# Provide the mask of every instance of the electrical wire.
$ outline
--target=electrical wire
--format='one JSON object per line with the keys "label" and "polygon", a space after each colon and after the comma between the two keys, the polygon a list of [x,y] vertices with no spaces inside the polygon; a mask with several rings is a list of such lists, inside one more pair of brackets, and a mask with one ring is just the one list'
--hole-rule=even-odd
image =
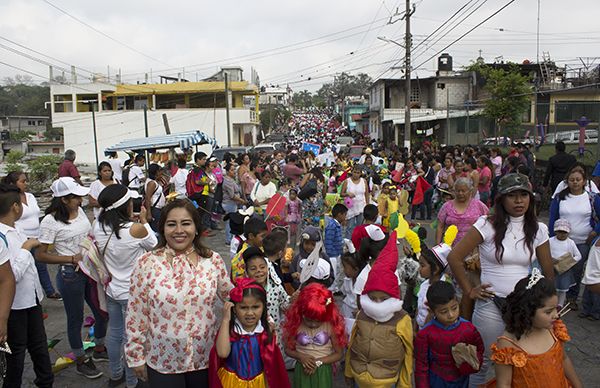
{"label": "electrical wire", "polygon": [[168,66],[173,66],[161,60],[146,54],[139,50],[111,36],[98,29],[86,22],[73,15],[65,10],[57,6],[48,0],[41,0],[44,2],[72,19],[94,31],[99,34],[122,46],[127,48],[132,51],[154,61],[162,64]]}

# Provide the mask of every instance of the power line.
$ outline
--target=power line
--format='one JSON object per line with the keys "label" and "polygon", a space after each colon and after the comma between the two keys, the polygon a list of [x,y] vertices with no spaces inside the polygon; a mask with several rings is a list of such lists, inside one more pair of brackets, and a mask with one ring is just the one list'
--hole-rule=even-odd
{"label": "power line", "polygon": [[103,36],[127,48],[132,51],[137,53],[149,59],[167,66],[173,66],[161,60],[146,54],[139,50],[111,36],[98,29],[84,21],[71,14],[63,9],[57,6],[48,0],[41,0],[44,2],[64,14],[81,24],[85,26]]}
{"label": "power line", "polygon": [[512,4],[516,0],[511,0],[503,6],[492,14],[470,29],[452,42],[431,56],[426,60],[420,63],[418,66],[414,67],[414,70],[417,70],[421,66],[426,63],[430,60],[438,55],[470,33],[490,19]]}

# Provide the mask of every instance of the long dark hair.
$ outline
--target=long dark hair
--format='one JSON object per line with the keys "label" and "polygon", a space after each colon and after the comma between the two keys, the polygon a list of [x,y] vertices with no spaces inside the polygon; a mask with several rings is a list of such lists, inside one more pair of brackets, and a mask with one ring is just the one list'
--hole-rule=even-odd
{"label": "long dark hair", "polygon": [[[272,340],[272,332],[268,320],[268,312],[267,305],[266,292],[261,285],[261,289],[254,288],[250,287],[243,290],[243,297],[247,297],[249,296],[257,298],[263,305],[263,311],[261,316],[260,321],[264,329],[267,334],[269,344]],[[230,319],[230,332],[233,332],[237,324],[235,319]]]}
{"label": "long dark hair", "polygon": [[120,239],[119,232],[124,226],[125,224],[130,223],[129,204],[132,200],[130,199],[125,203],[117,208],[109,210],[105,209],[110,206],[125,196],[128,190],[126,186],[119,184],[112,184],[103,189],[98,198],[98,202],[103,209],[99,215],[98,220],[102,226],[103,231],[106,233],[105,226],[109,226],[114,233],[117,239]]}
{"label": "long dark hair", "polygon": [[[568,186],[568,180],[570,176],[575,173],[581,173],[583,178],[584,183],[591,187],[591,183],[588,178],[585,165],[577,161],[568,171],[565,175],[564,181],[567,183],[567,187],[565,189],[558,193],[558,197],[561,201],[565,199],[568,194],[570,194],[570,190]],[[585,192],[585,187],[584,190]]]}
{"label": "long dark hair", "polygon": [[65,224],[70,224],[70,213],[64,202],[62,201],[63,199],[68,200],[79,197],[73,194],[69,194],[62,197],[53,197],[51,202],[45,211],[45,215],[52,214],[55,220],[59,221]]}
{"label": "long dark hair", "polygon": [[502,318],[506,325],[506,330],[515,336],[518,340],[525,334],[531,330],[533,326],[533,320],[536,313],[536,310],[544,306],[546,300],[556,294],[556,289],[553,282],[546,278],[542,278],[528,290],[527,286],[530,280],[529,276],[518,281],[514,289],[506,298],[506,304],[502,310]]}
{"label": "long dark hair", "polygon": [[[16,184],[19,179],[23,174],[27,177],[27,173],[20,171],[11,171],[3,178],[2,179],[2,183],[9,185],[12,185],[16,186]],[[19,188],[19,192],[21,192],[20,190]]]}
{"label": "long dark hair", "polygon": [[[494,208],[494,214],[490,215],[490,220],[495,231],[494,238],[494,244],[496,249],[495,256],[498,263],[502,265],[502,257],[504,252],[504,248],[502,244],[510,221],[509,215],[504,208],[503,203],[503,199],[509,194],[503,194],[496,197]],[[523,229],[525,237],[524,236],[524,241],[530,253],[530,262],[534,253],[533,245],[539,226],[535,212],[534,199],[532,194],[527,192],[530,200],[528,208],[524,216],[524,222]]]}
{"label": "long dark hair", "polygon": [[197,233],[193,241],[193,245],[197,254],[202,257],[207,258],[211,257],[213,253],[211,249],[208,248],[204,245],[202,240],[205,229],[201,221],[200,215],[192,203],[187,199],[177,199],[171,202],[170,202],[162,209],[158,227],[159,236],[157,248],[163,248],[167,246],[164,230],[168,214],[174,209],[179,208],[183,208],[187,210],[193,220]]}

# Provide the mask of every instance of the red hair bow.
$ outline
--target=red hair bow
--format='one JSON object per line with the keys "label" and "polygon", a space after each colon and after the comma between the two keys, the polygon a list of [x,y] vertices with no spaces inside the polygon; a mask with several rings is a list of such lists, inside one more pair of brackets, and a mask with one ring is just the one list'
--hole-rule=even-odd
{"label": "red hair bow", "polygon": [[236,286],[230,291],[229,295],[232,302],[236,303],[240,303],[243,299],[243,291],[248,288],[254,288],[265,292],[263,287],[256,283],[254,279],[245,277],[243,278],[239,278],[236,282]]}

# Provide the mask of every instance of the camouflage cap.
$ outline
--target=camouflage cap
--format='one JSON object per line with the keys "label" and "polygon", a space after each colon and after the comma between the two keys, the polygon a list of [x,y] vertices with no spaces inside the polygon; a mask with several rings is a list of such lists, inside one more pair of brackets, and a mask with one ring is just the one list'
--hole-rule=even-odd
{"label": "camouflage cap", "polygon": [[517,173],[511,173],[504,176],[499,180],[498,185],[498,192],[500,195],[509,193],[515,191],[522,190],[527,192],[532,193],[532,190],[530,182],[527,176],[523,174]]}

